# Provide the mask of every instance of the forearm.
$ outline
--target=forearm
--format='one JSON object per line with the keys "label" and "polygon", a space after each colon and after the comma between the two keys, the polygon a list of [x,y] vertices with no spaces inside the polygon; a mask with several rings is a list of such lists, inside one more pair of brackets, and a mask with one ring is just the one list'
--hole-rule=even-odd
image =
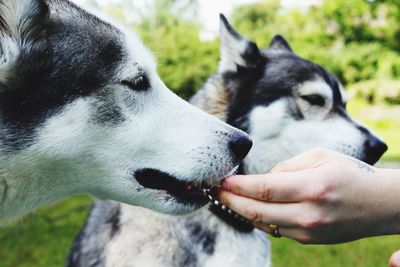
{"label": "forearm", "polygon": [[[335,214],[343,221],[338,220],[340,228],[344,230],[343,235],[351,240],[368,237],[385,235],[400,234],[400,170],[374,168],[372,166],[370,170],[364,170],[360,173],[353,178],[349,175],[350,179],[354,179],[353,184],[347,192],[347,196],[342,197]],[[332,212],[335,213],[333,208]]]}

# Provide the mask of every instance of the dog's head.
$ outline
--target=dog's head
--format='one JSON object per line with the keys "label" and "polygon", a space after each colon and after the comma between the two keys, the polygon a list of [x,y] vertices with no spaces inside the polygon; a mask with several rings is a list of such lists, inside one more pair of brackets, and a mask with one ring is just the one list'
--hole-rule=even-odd
{"label": "dog's head", "polygon": [[314,146],[323,146],[352,156],[371,164],[375,163],[388,147],[366,128],[354,121],[346,112],[347,95],[342,86],[335,76],[321,66],[306,60],[295,54],[282,36],[275,36],[268,49],[259,49],[255,43],[242,36],[233,29],[221,14],[221,59],[218,71],[223,80],[225,90],[229,90],[229,106],[225,116],[228,123],[249,133],[254,142],[254,147],[245,161],[246,172],[253,173],[261,173],[269,170],[275,164]]}
{"label": "dog's head", "polygon": [[219,184],[221,178],[232,172],[251,147],[251,142],[246,134],[193,107],[169,91],[157,75],[153,57],[136,36],[122,27],[98,17],[67,1],[55,0],[1,0],[0,5],[0,49],[0,108],[1,130],[0,140],[4,166],[10,176],[14,175],[41,185],[42,192],[48,190],[41,198],[50,199],[78,192],[91,193],[98,197],[112,199],[168,213],[186,213],[207,203],[197,185],[208,187],[213,184]]}

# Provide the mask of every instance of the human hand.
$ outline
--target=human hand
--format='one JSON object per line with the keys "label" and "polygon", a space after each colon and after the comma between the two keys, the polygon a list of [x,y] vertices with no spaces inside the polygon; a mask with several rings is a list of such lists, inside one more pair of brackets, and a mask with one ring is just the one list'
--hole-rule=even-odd
{"label": "human hand", "polygon": [[395,252],[391,255],[388,266],[391,267],[400,267],[400,250]]}
{"label": "human hand", "polygon": [[243,216],[253,221],[256,227],[267,232],[271,231],[269,224],[278,225],[280,234],[303,243],[340,243],[370,236],[400,233],[400,186],[399,171],[379,169],[355,159],[326,149],[316,148],[279,164],[270,173],[262,175],[242,175],[229,177],[223,182],[219,196],[220,201]]}

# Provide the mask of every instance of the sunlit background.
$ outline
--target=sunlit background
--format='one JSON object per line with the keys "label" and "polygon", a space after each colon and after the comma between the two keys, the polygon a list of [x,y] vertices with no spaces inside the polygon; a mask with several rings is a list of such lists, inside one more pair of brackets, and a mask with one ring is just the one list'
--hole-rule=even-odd
{"label": "sunlit background", "polygon": [[[286,37],[297,54],[324,66],[336,74],[352,97],[347,107],[353,116],[375,130],[388,143],[389,148],[381,164],[400,167],[400,0],[281,0],[267,0],[263,1],[243,0],[74,0],[79,4],[108,14],[135,30],[155,54],[159,63],[158,69],[162,78],[170,88],[184,98],[189,98],[216,69],[219,53],[218,30],[220,12],[226,14],[236,29],[263,47],[267,47],[272,36],[278,32]],[[83,223],[91,202],[90,197],[75,197],[26,218],[24,224],[0,230],[0,267],[31,266],[63,266],[72,241]],[[400,237],[381,237],[362,240],[348,244],[331,246],[303,246],[285,239],[274,240],[273,247],[274,266],[387,266],[388,258],[393,251],[400,248]]]}

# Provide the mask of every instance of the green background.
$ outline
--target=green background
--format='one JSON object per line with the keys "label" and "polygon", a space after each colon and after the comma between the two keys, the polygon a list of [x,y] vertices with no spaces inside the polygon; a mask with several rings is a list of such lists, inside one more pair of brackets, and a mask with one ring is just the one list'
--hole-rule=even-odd
{"label": "green background", "polygon": [[[260,47],[267,47],[273,34],[280,33],[285,36],[299,55],[323,65],[336,74],[346,87],[352,98],[347,107],[353,116],[375,130],[389,144],[389,149],[382,160],[397,163],[400,159],[400,147],[398,142],[400,135],[400,1],[392,1],[336,0],[334,1],[321,1],[322,4],[306,9],[282,9],[279,1],[265,1],[237,8],[230,18],[232,24],[243,34],[256,41]],[[202,26],[196,17],[197,2],[193,0],[155,0],[150,9],[151,13],[143,15],[138,12],[133,2],[121,0],[103,7],[109,14],[123,21],[129,21],[129,16],[140,17],[134,24],[130,24],[141,36],[144,41],[155,52],[159,65],[159,74],[169,87],[184,98],[190,97],[215,70],[218,59],[219,47],[218,40],[203,41],[198,37]],[[17,224],[0,230],[0,267],[47,266],[63,266],[71,244],[83,223],[92,199],[86,196],[77,196],[41,210],[23,220]],[[283,238],[273,241],[273,256],[274,266],[386,266],[390,254],[400,247],[400,236],[391,236],[366,239],[346,244],[329,246],[305,246]],[[97,6],[96,0],[91,0],[92,5]]]}

